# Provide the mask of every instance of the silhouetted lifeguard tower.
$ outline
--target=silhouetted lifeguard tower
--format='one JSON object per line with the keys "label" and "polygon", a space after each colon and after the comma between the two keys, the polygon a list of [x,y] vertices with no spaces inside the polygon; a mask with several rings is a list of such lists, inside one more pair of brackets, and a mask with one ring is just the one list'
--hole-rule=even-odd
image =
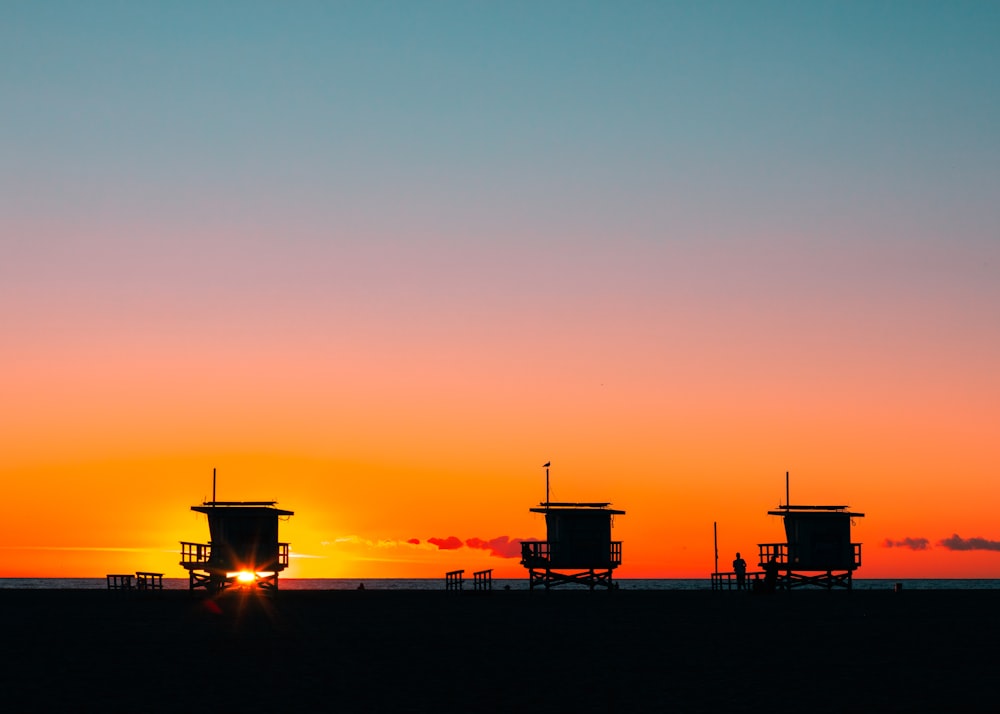
{"label": "silhouetted lifeguard tower", "polygon": [[829,588],[838,587],[852,588],[852,574],[861,564],[861,543],[851,543],[852,518],[864,517],[864,513],[850,512],[845,505],[789,505],[788,492],[788,475],[786,472],[786,504],[767,514],[783,517],[787,543],[759,544],[759,564],[764,569],[773,556],[777,565],[777,586],[787,589],[810,585]]}
{"label": "silhouetted lifeguard tower", "polygon": [[610,503],[574,503],[550,502],[548,496],[548,464],[546,464],[546,500],[529,511],[545,515],[547,535],[545,541],[523,541],[521,564],[529,570],[529,590],[541,585],[547,589],[564,584],[581,584],[593,589],[598,586],[612,588],[613,570],[622,563],[622,541],[611,541],[613,515],[624,515],[625,511],[610,509]]}
{"label": "silhouetted lifeguard tower", "polygon": [[215,501],[214,475],[213,471],[213,500],[191,507],[191,511],[207,514],[210,534],[210,543],[181,542],[181,564],[189,573],[189,586],[191,590],[202,587],[214,593],[237,584],[253,584],[263,589],[278,590],[279,573],[289,564],[289,544],[278,541],[279,518],[295,515],[292,511],[277,508],[274,501]]}

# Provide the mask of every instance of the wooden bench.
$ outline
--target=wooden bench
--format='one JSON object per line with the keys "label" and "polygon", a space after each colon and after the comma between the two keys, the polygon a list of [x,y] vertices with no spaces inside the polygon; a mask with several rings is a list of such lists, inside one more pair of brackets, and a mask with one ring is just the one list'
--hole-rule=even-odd
{"label": "wooden bench", "polygon": [[492,591],[492,569],[486,569],[488,570],[477,571],[473,573],[474,581],[474,591]]}
{"label": "wooden bench", "polygon": [[136,589],[143,590],[163,590],[163,574],[144,571],[136,571]]}
{"label": "wooden bench", "polygon": [[463,590],[463,578],[464,570],[454,570],[446,573],[446,591],[457,590]]}
{"label": "wooden bench", "polygon": [[129,573],[127,574],[106,574],[108,590],[132,590],[132,581],[133,575]]}

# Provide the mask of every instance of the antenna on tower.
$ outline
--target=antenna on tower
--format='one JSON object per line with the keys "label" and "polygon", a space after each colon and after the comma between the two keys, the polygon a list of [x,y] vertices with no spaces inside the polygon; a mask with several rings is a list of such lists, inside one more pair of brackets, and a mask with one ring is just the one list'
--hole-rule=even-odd
{"label": "antenna on tower", "polygon": [[790,472],[786,471],[786,496],[785,505],[787,509],[790,506],[789,493],[789,473]]}
{"label": "antenna on tower", "polygon": [[216,468],[213,467],[213,489],[212,502],[214,507],[216,500]]}
{"label": "antenna on tower", "polygon": [[550,502],[549,491],[549,473],[550,461],[548,461],[542,466],[545,468],[546,480],[545,505],[547,508]]}

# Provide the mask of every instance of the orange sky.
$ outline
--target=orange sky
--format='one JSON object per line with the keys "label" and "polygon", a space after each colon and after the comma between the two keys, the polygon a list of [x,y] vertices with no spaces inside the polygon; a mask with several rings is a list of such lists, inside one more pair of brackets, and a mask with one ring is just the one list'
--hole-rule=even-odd
{"label": "orange sky", "polygon": [[[628,514],[616,519],[614,534],[625,547],[620,577],[703,577],[713,568],[712,523],[719,522],[720,559],[725,570],[735,551],[754,554],[757,543],[783,541],[780,520],[765,513],[784,499],[784,469],[791,470],[792,502],[846,504],[867,514],[856,522],[854,540],[864,543],[862,577],[995,577],[1000,552],[947,550],[938,542],[956,533],[964,538],[996,536],[991,506],[997,496],[988,444],[991,406],[963,392],[961,427],[954,423],[956,375],[947,390],[926,384],[913,394],[914,377],[895,371],[899,386],[879,380],[846,388],[789,386],[766,365],[745,364],[737,376],[708,379],[717,365],[674,359],[683,380],[651,386],[635,375],[663,369],[641,352],[627,362],[632,374],[601,370],[606,356],[545,354],[536,359],[539,374],[516,377],[479,349],[442,349],[452,363],[438,367],[418,356],[394,373],[369,365],[378,375],[367,379],[359,358],[355,384],[326,368],[335,350],[298,355],[261,341],[170,355],[165,344],[140,344],[111,350],[82,342],[24,358],[6,378],[18,408],[7,412],[4,484],[13,510],[3,522],[5,577],[99,576],[111,571],[145,569],[183,577],[176,553],[178,540],[206,541],[206,520],[188,509],[211,495],[211,468],[218,467],[220,500],[274,499],[297,514],[281,527],[294,552],[288,577],[438,577],[447,570],[493,568],[497,577],[522,577],[517,561],[467,547],[440,551],[428,539],[544,538],[544,521],[527,510],[544,497],[544,460],[551,459],[553,500],[609,500]],[[927,538],[927,551],[882,545],[906,538]]]}
{"label": "orange sky", "polygon": [[[634,295],[644,289],[622,282],[613,296],[547,297],[536,292],[538,310],[484,303],[481,295],[416,316],[417,324],[377,314],[332,319],[303,304],[325,331],[297,321],[293,311],[234,313],[208,299],[188,324],[178,314],[147,320],[144,311],[126,302],[92,315],[68,301],[63,313],[8,317],[19,340],[9,346],[1,379],[6,402],[0,421],[5,440],[2,477],[11,511],[3,521],[4,576],[99,576],[109,571],[147,569],[179,576],[177,541],[208,539],[205,518],[188,510],[210,496],[212,467],[219,470],[219,498],[234,500],[274,499],[297,514],[281,527],[295,555],[288,577],[438,577],[448,569],[494,567],[497,577],[520,577],[518,562],[475,549],[439,550],[429,539],[543,538],[545,523],[528,509],[544,498],[544,462],[551,459],[554,500],[611,502],[628,513],[616,520],[615,537],[625,543],[620,577],[703,577],[712,569],[712,522],[718,522],[723,567],[737,550],[753,554],[757,543],[782,541],[780,521],[765,514],[784,498],[784,471],[791,471],[792,502],[845,504],[868,515],[856,523],[854,539],[864,544],[862,577],[996,577],[1000,561],[997,550],[954,551],[940,544],[952,535],[998,542],[994,441],[1000,380],[986,354],[1000,355],[996,328],[969,331],[960,320],[977,323],[977,303],[945,294],[933,314],[854,296],[839,305],[836,292],[811,288],[782,304],[747,287],[721,301],[712,294],[729,281],[718,277],[703,287],[688,287],[661,312]],[[915,276],[895,289],[919,302],[925,290]],[[924,550],[883,545],[925,538]]]}

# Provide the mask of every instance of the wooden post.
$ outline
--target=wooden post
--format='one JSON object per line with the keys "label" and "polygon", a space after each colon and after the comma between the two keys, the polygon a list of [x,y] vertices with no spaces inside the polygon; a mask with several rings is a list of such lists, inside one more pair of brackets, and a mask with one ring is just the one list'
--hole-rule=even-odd
{"label": "wooden post", "polygon": [[714,572],[718,574],[718,552],[717,529],[717,522],[713,522],[714,548]]}

